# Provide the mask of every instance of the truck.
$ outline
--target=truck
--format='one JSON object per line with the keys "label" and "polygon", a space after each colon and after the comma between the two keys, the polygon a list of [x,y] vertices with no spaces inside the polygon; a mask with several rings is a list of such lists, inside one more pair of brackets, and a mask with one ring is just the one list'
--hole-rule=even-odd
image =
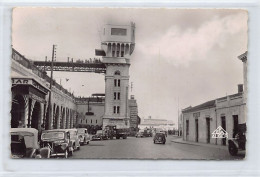
{"label": "truck", "polygon": [[107,125],[104,130],[104,131],[107,135],[109,139],[113,139],[113,137],[116,137],[116,139],[120,139],[122,137],[124,139],[126,139],[129,133],[129,128],[117,128],[114,124],[113,126],[111,125]]}

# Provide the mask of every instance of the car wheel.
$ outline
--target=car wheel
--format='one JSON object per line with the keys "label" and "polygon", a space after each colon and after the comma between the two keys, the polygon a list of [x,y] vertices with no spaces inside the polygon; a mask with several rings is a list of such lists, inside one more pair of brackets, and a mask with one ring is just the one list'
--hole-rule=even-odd
{"label": "car wheel", "polygon": [[80,146],[79,147],[78,145],[77,150],[80,150]]}
{"label": "car wheel", "polygon": [[237,155],[238,151],[237,147],[233,144],[235,143],[230,143],[228,149],[229,149],[229,153],[233,156]]}
{"label": "car wheel", "polygon": [[87,141],[87,146],[89,143],[89,141]]}
{"label": "car wheel", "polygon": [[69,156],[72,156],[73,154],[73,150],[71,151],[69,151]]}

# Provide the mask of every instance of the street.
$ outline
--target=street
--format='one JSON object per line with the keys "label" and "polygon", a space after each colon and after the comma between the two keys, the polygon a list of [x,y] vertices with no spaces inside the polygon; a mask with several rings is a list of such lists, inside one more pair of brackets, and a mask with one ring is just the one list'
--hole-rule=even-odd
{"label": "street", "polygon": [[169,136],[168,135],[167,140],[165,145],[161,144],[154,144],[152,137],[141,138],[129,137],[126,139],[118,139],[98,141],[91,141],[89,145],[85,145],[81,147],[79,151],[75,151],[71,158],[78,159],[80,158],[85,159],[202,159],[223,160],[242,159],[243,157],[242,155],[234,157],[229,154],[227,150],[211,147],[183,144],[179,144],[170,141],[175,137]]}

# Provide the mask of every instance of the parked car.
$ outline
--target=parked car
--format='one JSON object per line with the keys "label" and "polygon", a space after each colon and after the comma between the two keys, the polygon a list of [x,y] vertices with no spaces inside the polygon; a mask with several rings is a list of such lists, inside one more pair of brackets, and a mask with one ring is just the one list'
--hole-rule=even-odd
{"label": "parked car", "polygon": [[46,130],[42,132],[41,139],[42,140],[41,145],[43,147],[50,148],[51,151],[50,156],[53,157],[58,157],[62,156],[65,158],[66,158],[70,155],[72,155],[74,150],[73,141],[71,138],[71,136],[69,131],[65,129],[54,129],[52,130]]}
{"label": "parked car", "polygon": [[242,151],[240,152],[245,153],[246,147],[246,124],[239,124],[236,132],[234,135],[235,138],[231,139],[228,140],[228,147],[229,153],[233,156],[237,155],[238,151]]}
{"label": "parked car", "polygon": [[157,143],[165,144],[166,142],[166,138],[165,133],[159,132],[160,133],[156,133],[153,140],[155,145]]}
{"label": "parked car", "polygon": [[78,136],[80,141],[80,145],[89,144],[90,140],[90,135],[88,134],[88,130],[85,128],[79,128],[77,129],[78,131]]}
{"label": "parked car", "polygon": [[146,137],[152,137],[152,131],[149,129],[145,129],[143,133],[143,136]]}
{"label": "parked car", "polygon": [[41,149],[38,142],[38,130],[37,130],[33,128],[11,128],[10,135],[11,133],[11,157],[14,158],[49,158],[50,156],[50,149],[46,148]]}
{"label": "parked car", "polygon": [[70,133],[70,138],[72,142],[74,151],[76,150],[80,150],[80,140],[78,136],[78,130],[76,129],[65,129],[68,130]]}
{"label": "parked car", "polygon": [[144,132],[140,132],[140,131],[136,133],[136,138],[141,137],[141,139],[144,135]]}
{"label": "parked car", "polygon": [[102,135],[103,135],[102,131],[98,130],[95,135],[92,136],[92,139],[93,141],[98,140],[102,140]]}

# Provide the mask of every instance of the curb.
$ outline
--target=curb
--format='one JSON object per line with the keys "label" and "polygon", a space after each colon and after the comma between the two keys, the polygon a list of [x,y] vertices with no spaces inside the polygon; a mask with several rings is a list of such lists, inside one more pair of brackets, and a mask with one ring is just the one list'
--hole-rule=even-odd
{"label": "curb", "polygon": [[204,144],[196,143],[197,144],[193,143],[192,143],[181,141],[172,140],[170,141],[176,143],[180,144],[184,144],[198,146],[208,147],[212,148],[210,147],[214,148],[226,150],[228,147],[226,146],[219,146],[217,145],[213,146],[215,145],[209,146],[208,146]]}

